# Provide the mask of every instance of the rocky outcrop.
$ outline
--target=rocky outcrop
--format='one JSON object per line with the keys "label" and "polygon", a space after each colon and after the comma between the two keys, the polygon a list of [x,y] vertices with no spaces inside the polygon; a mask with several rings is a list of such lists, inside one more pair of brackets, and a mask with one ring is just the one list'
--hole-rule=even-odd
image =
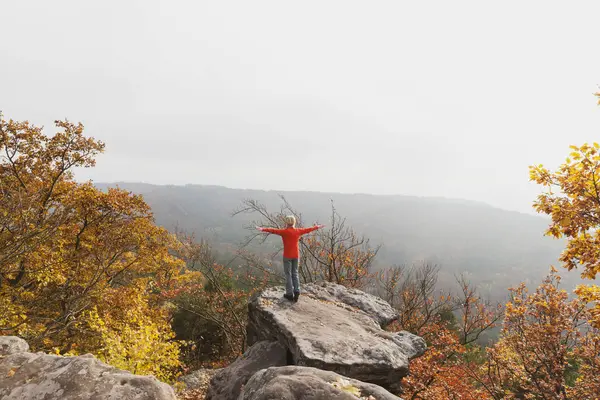
{"label": "rocky outcrop", "polygon": [[251,299],[249,306],[248,339],[250,345],[260,340],[277,341],[289,350],[293,364],[335,372],[347,377],[393,389],[408,372],[409,360],[422,354],[427,349],[423,339],[407,332],[393,333],[382,330],[380,323],[392,320],[395,313],[387,303],[363,292],[350,290],[338,285],[323,283],[305,285],[300,299],[296,304],[283,299],[284,288],[280,287],[270,288]]}
{"label": "rocky outcrop", "polygon": [[[305,285],[299,301],[295,303],[283,299],[283,287],[269,288],[252,298],[248,305],[249,315],[247,330],[247,340],[250,347],[240,358],[226,368],[206,374],[191,374],[180,380],[193,391],[195,387],[203,394],[209,376],[213,374],[206,396],[207,400],[357,400],[399,400],[392,392],[397,393],[400,381],[408,372],[409,360],[422,354],[427,349],[423,339],[407,332],[390,333],[382,328],[398,317],[396,311],[383,300],[360,291],[328,283]],[[104,364],[91,355],[68,357],[29,352],[29,345],[20,338],[0,336],[0,400],[110,399],[133,400],[176,400],[173,388],[149,376],[138,376]]]}
{"label": "rocky outcrop", "polygon": [[21,343],[16,346],[6,346],[12,350],[3,350],[4,355],[0,357],[0,399],[7,400],[64,400],[87,399],[92,400],[109,399],[132,400],[175,400],[175,395],[172,388],[151,376],[140,376],[116,369],[101,362],[91,355],[67,357],[21,351],[24,347],[19,339],[8,337],[0,337],[0,348],[5,349],[5,343]]}
{"label": "rocky outcrop", "polygon": [[215,374],[215,376],[211,379],[208,391],[206,396],[206,400],[237,400],[245,384],[256,372],[269,367],[287,365],[287,349],[278,342],[270,342],[264,341],[257,343],[249,349],[231,365]]}
{"label": "rocky outcrop", "polygon": [[239,400],[270,400],[274,399],[283,400],[355,400],[359,399],[368,400],[399,400],[399,398],[378,386],[347,378],[335,373],[307,367],[288,366],[286,367],[273,367],[259,371],[249,380]]}

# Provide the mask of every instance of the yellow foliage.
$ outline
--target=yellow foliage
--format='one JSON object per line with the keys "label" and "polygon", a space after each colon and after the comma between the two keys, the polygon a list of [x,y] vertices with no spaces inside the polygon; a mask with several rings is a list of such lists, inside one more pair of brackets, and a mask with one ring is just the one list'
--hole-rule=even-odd
{"label": "yellow foliage", "polygon": [[169,288],[182,280],[183,262],[172,254],[181,245],[174,235],[155,225],[150,209],[141,197],[116,188],[102,192],[89,183],[75,183],[70,170],[74,167],[89,167],[95,165],[94,156],[103,150],[104,144],[83,136],[83,126],[57,120],[57,126],[63,130],[52,137],[45,136],[40,129],[25,122],[6,121],[0,118],[0,153],[7,155],[0,158],[0,299],[0,334],[16,334],[26,339],[34,351],[50,351],[65,355],[72,354],[93,353],[114,365],[140,374],[150,373],[168,380],[178,365],[178,346],[169,327],[169,316],[156,292],[155,287]]}
{"label": "yellow foliage", "polygon": [[551,270],[550,274],[532,295],[527,293],[523,284],[511,290],[511,300],[505,309],[506,313],[500,340],[487,350],[488,362],[481,367],[481,377],[494,394],[503,393],[502,399],[518,399],[524,393],[530,394],[530,398],[567,399],[590,399],[600,388],[599,370],[600,362],[598,351],[600,340],[597,329],[585,324],[593,320],[588,304],[589,300],[597,300],[600,293],[597,287],[582,286],[578,288],[579,298],[569,300],[567,292],[558,288],[560,279],[555,270]]}
{"label": "yellow foliage", "polygon": [[589,311],[591,315],[590,322],[595,328],[600,329],[600,287],[596,285],[580,285],[576,288],[575,292],[584,303],[588,303],[594,305]]}
{"label": "yellow foliage", "polygon": [[582,277],[593,280],[600,271],[600,235],[598,231],[600,224],[600,156],[598,144],[589,145],[585,143],[581,146],[570,146],[573,151],[568,159],[556,171],[552,172],[540,165],[530,167],[530,179],[545,187],[545,191],[539,195],[534,207],[537,211],[551,216],[552,222],[545,234],[558,238],[567,237],[567,246],[560,259],[565,267],[570,270],[583,266]]}
{"label": "yellow foliage", "polygon": [[137,307],[131,307],[132,312],[125,318],[112,319],[110,313],[101,318],[96,308],[88,312],[89,324],[99,335],[99,347],[94,354],[101,360],[118,368],[128,370],[136,374],[144,375],[151,374],[164,381],[172,381],[174,377],[174,372],[179,366],[179,343],[173,341],[174,335],[165,317],[164,312],[152,309],[142,300]]}

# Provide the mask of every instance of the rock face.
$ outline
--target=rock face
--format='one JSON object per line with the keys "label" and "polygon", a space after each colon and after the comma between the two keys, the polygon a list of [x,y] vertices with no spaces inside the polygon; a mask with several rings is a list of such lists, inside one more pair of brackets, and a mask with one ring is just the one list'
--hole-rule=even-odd
{"label": "rock face", "polygon": [[343,377],[335,373],[307,367],[289,366],[285,367],[273,367],[259,371],[249,380],[239,400],[355,400],[359,399],[378,400],[399,400],[399,398],[378,386]]}
{"label": "rock face", "polygon": [[258,371],[270,367],[287,365],[287,349],[277,342],[270,342],[264,341],[257,343],[247,350],[244,354],[228,367],[220,371],[211,379],[208,391],[206,396],[206,400],[237,400],[246,382]]}
{"label": "rock face", "polygon": [[29,350],[29,346],[27,342],[20,338],[12,336],[0,336],[0,357],[22,352],[26,352]]}
{"label": "rock face", "polygon": [[285,289],[281,287],[269,288],[253,298],[249,304],[248,340],[250,345],[260,340],[277,341],[283,345],[290,351],[293,364],[300,366],[306,366],[338,373],[344,376],[390,388],[394,388],[408,372],[409,359],[423,354],[426,348],[424,340],[407,332],[393,333],[384,331],[380,326],[381,322],[389,321],[395,313],[388,304],[379,299],[361,292],[348,290],[338,285],[327,284],[311,285],[304,286],[302,295],[297,303],[292,303],[282,298]]}
{"label": "rock face", "polygon": [[[81,399],[98,400],[102,399],[141,400],[175,400],[175,395],[172,388],[150,376],[138,376],[109,366],[101,362],[91,355],[87,355],[72,357],[64,357],[39,353],[31,353],[24,351],[16,351],[11,354],[0,357],[0,399],[7,400],[70,400]],[[16,338],[10,339],[3,337],[0,343],[5,343],[12,340],[14,344]]]}

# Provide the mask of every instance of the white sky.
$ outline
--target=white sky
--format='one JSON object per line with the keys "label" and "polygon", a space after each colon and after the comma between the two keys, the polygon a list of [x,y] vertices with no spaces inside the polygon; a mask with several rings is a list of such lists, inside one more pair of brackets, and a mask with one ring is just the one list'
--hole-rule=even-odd
{"label": "white sky", "polygon": [[0,109],[6,118],[25,119],[53,130],[52,120],[66,118],[84,123],[88,134],[106,142],[107,148],[94,170],[77,171],[79,180],[214,184],[240,188],[332,191],[455,197],[483,201],[503,208],[528,212],[539,189],[528,181],[528,165],[539,162],[553,167],[565,159],[570,144],[600,141],[600,110],[593,95],[600,84],[600,1],[301,1],[54,1],[0,0]]}

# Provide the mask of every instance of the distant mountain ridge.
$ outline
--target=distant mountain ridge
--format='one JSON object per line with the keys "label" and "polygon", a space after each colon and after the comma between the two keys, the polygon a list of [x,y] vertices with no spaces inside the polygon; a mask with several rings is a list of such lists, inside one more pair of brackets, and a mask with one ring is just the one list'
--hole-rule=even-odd
{"label": "distant mountain ridge", "polygon": [[[118,186],[126,190],[136,191],[137,193],[150,192],[156,190],[156,188],[188,188],[221,189],[238,191],[259,192],[282,194],[289,193],[298,193],[326,195],[333,195],[337,196],[341,195],[354,196],[404,198],[446,202],[478,206],[492,208],[497,208],[487,203],[479,201],[459,198],[450,198],[438,196],[424,196],[391,194],[373,194],[360,192],[346,193],[332,192],[310,191],[306,190],[302,191],[250,189],[234,188],[218,185],[190,184],[154,184],[142,182],[114,181],[109,183],[103,182],[94,183],[96,186],[102,189]],[[509,212],[514,212],[507,210],[503,210]]]}
{"label": "distant mountain ridge", "polygon": [[[544,236],[549,220],[544,217],[503,210],[484,203],[467,200],[409,196],[253,190],[249,189],[235,189],[211,185],[158,185],[131,182],[95,183],[101,190],[113,185],[142,195],[153,210],[157,223],[171,230],[177,226],[207,239],[220,248],[230,247],[242,241],[248,232],[244,228],[255,218],[250,215],[231,216],[232,212],[240,207],[244,199],[256,199],[272,210],[279,209],[281,202],[278,195],[284,195],[291,204],[302,213],[306,223],[318,222],[327,224],[332,199],[337,210],[357,232],[370,238],[373,244],[384,244],[377,259],[379,267],[424,260],[439,264],[442,268],[441,280],[451,280],[454,273],[467,272],[473,281],[481,285],[483,290],[491,294],[506,293],[506,287],[525,281],[536,286],[547,272],[550,265],[559,265],[557,261],[565,242]],[[577,271],[563,274],[565,286],[570,287],[579,280]],[[274,237],[264,245],[262,249],[277,243]]]}

